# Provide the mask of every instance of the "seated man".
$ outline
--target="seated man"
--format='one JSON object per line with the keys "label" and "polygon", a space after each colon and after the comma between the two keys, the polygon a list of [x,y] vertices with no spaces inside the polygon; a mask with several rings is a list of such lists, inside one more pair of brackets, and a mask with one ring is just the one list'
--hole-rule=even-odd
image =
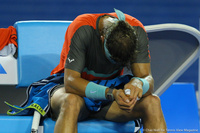
{"label": "seated man", "polygon": [[[142,23],[135,18],[123,13],[119,10],[115,10],[116,13],[90,14],[79,15],[71,24],[68,28],[65,36],[65,40],[61,54],[60,64],[52,71],[52,74],[57,73],[64,72],[64,85],[58,85],[51,97],[51,117],[56,120],[55,133],[73,133],[77,132],[77,122],[89,117],[118,122],[124,122],[133,120],[141,117],[143,121],[145,132],[151,131],[152,132],[166,132],[166,124],[161,107],[160,100],[157,96],[152,94],[154,85],[154,81],[151,74],[150,61],[150,57],[148,47],[148,38]],[[97,80],[112,79],[122,75],[125,66],[131,70],[134,77],[121,88],[117,89],[97,84],[91,81]],[[93,109],[89,107],[88,100],[95,103],[96,100],[101,101],[101,105]]]}

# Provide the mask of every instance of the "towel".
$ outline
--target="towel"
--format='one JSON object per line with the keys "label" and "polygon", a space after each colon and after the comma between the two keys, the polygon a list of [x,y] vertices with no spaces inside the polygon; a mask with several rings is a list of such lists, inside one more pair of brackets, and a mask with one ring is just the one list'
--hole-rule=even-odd
{"label": "towel", "polygon": [[9,43],[9,44],[5,46],[1,51],[0,49],[0,56],[8,56],[10,54],[15,55],[17,49],[15,45],[11,43]]}
{"label": "towel", "polygon": [[7,111],[7,114],[10,115],[33,115],[34,111],[36,110],[43,116],[45,116],[47,113],[50,107],[50,101],[51,91],[58,85],[63,84],[64,80],[64,75],[63,73],[59,73],[50,76],[46,78],[33,83],[28,87],[26,92],[27,96],[27,98],[24,102],[24,103],[19,106],[15,105],[12,105],[7,102],[5,102],[11,109]]}
{"label": "towel", "polygon": [[[45,116],[48,112],[50,108],[50,102],[51,94],[56,86],[64,83],[64,75],[63,73],[59,73],[50,76],[46,78],[33,83],[27,89],[27,98],[24,103],[20,106],[12,105],[7,102],[5,102],[11,109],[7,111],[7,114],[10,115],[33,115],[34,111],[36,110],[43,116]],[[100,80],[92,81],[92,82],[109,87],[110,88],[123,88],[124,84],[128,83],[132,77],[131,75],[123,75],[116,78],[109,80]],[[99,100],[95,100],[89,99],[85,97],[84,99],[86,104],[86,106],[89,110],[94,111],[98,111],[101,107],[101,105],[103,101]]]}
{"label": "towel", "polygon": [[17,37],[16,29],[12,26],[7,27],[9,28],[0,28],[0,50],[2,50],[5,46],[9,44],[13,44],[17,47],[18,46],[16,41]]}

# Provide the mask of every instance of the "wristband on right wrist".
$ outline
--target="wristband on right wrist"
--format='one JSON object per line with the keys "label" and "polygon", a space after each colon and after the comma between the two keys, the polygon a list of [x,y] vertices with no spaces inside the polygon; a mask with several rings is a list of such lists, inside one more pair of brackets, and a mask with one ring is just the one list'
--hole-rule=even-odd
{"label": "wristband on right wrist", "polygon": [[89,82],[86,87],[85,92],[86,97],[94,100],[107,100],[105,94],[106,87],[107,89],[108,87],[96,84],[97,83]]}

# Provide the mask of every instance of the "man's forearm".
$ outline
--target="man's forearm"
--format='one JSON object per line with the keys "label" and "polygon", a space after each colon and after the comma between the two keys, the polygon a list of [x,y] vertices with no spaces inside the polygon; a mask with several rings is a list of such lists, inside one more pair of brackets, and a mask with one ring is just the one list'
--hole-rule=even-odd
{"label": "man's forearm", "polygon": [[107,94],[109,90],[109,88],[89,81],[82,78],[81,77],[80,73],[77,72],[69,69],[65,69],[65,77],[64,79],[65,89],[67,93],[71,93],[76,94],[83,97],[86,97],[99,100],[105,100],[107,98]]}
{"label": "man's forearm", "polygon": [[82,78],[81,79],[81,74],[79,72],[69,69],[65,68],[64,75],[64,81],[65,89],[66,93],[70,93],[77,94],[77,95],[85,97],[85,89],[87,85],[89,82],[89,81]]}

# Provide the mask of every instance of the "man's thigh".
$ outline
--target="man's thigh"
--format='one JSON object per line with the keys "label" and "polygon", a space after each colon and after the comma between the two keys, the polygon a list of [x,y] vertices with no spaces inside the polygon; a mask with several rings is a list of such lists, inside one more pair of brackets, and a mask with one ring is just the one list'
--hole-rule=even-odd
{"label": "man's thigh", "polygon": [[135,111],[133,111],[135,114],[136,115],[132,116],[132,113],[128,113],[128,112],[121,109],[119,107],[116,101],[112,101],[114,102],[111,102],[107,104],[102,106],[100,110],[101,111],[91,113],[90,116],[91,118],[100,119],[112,121],[117,122],[125,122],[136,119],[137,118]]}
{"label": "man's thigh", "polygon": [[143,105],[142,105],[144,101],[142,98],[141,100],[137,101],[134,107],[132,112],[128,112],[124,110],[120,109],[116,101],[113,101],[113,102],[109,108],[105,116],[105,119],[110,121],[119,122],[125,122],[138,119],[139,117],[140,119],[142,115],[142,111],[141,109]]}
{"label": "man's thigh", "polygon": [[121,122],[123,122],[145,117],[144,115],[148,115],[144,112],[148,112],[149,107],[152,107],[152,105],[156,105],[157,107],[158,108],[154,108],[154,112],[162,110],[161,109],[160,103],[158,103],[159,99],[159,97],[153,94],[150,95],[145,97],[137,101],[134,107],[132,112],[130,112],[130,113],[124,110],[120,109],[116,101],[113,102],[108,111],[106,114],[105,119],[112,121]]}
{"label": "man's thigh", "polygon": [[[74,95],[76,94],[66,93],[65,90],[64,85],[60,85],[56,87],[53,92],[51,96],[51,101],[50,99],[51,104],[50,113],[50,117],[54,120],[56,120],[58,117],[60,113],[60,110],[64,100],[67,99],[68,96],[70,95]],[[89,115],[90,113],[87,109],[85,105],[84,101],[82,97],[78,97],[82,100],[80,101],[83,101],[79,115],[78,120],[79,121],[86,119]]]}

